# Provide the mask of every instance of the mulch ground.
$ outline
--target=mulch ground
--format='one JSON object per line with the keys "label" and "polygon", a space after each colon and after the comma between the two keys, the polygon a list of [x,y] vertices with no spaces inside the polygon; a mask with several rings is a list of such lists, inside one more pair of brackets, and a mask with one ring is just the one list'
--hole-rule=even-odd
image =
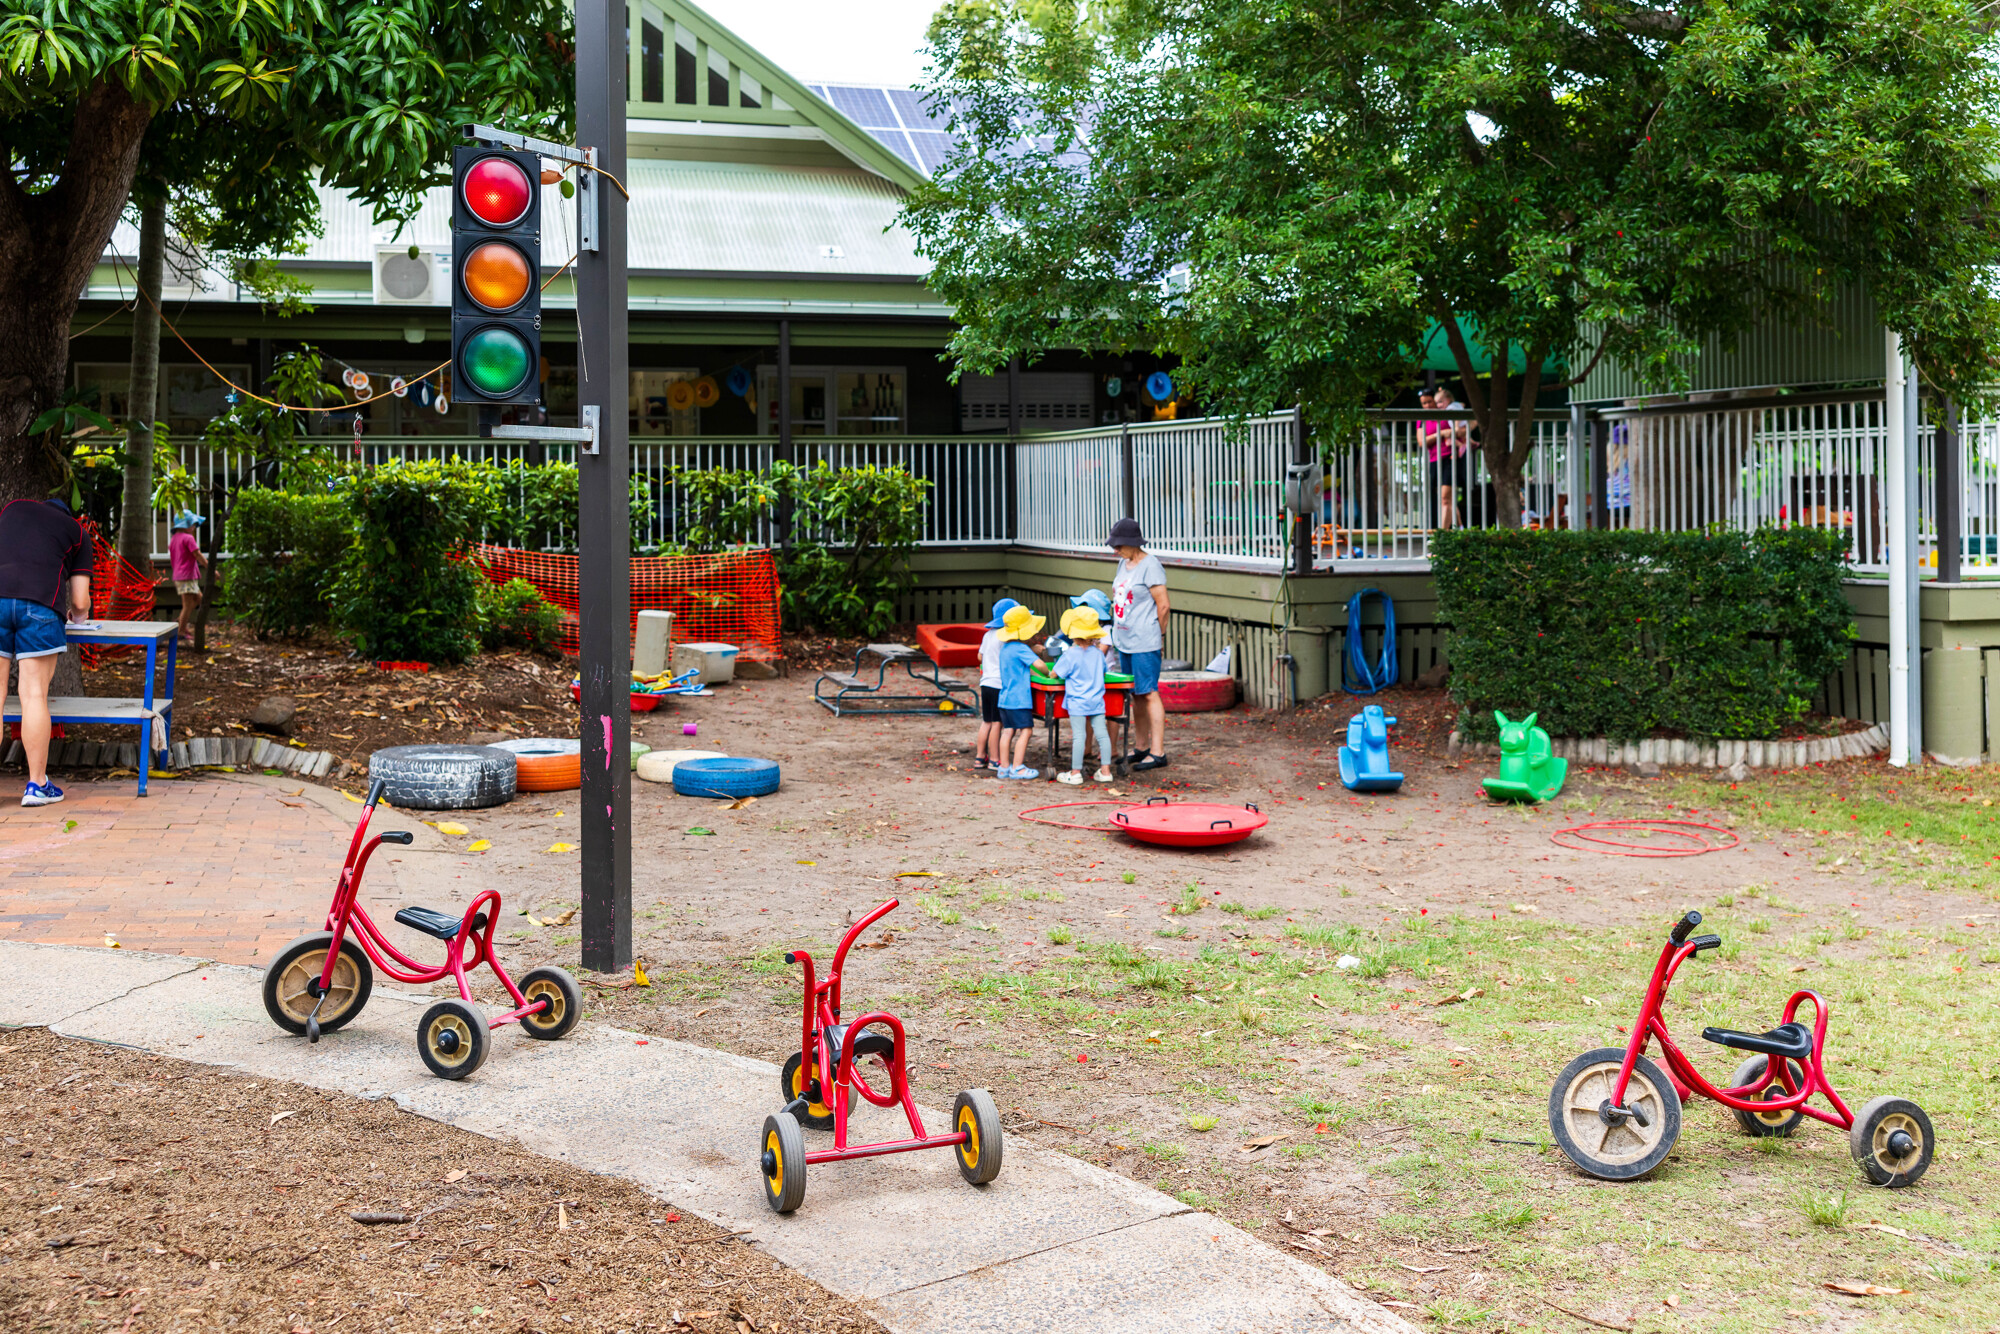
{"label": "mulch ground", "polygon": [[[672,1331],[724,1334],[881,1329],[873,1319],[746,1244],[618,1179],[597,1176],[373,1102],[28,1030],[0,1031],[0,1094],[13,1106],[0,1141],[0,1329],[186,1331],[228,1327],[306,1334],[365,1330]],[[355,1213],[404,1220],[363,1225]]]}

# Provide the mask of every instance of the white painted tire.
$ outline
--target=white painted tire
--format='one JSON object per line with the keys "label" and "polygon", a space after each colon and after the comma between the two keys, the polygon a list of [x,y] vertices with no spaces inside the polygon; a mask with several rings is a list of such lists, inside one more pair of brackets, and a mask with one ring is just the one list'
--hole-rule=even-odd
{"label": "white painted tire", "polygon": [[680,762],[698,759],[729,758],[722,753],[698,750],[678,750],[671,749],[653,751],[639,757],[636,769],[637,776],[642,780],[655,783],[671,783],[674,767]]}

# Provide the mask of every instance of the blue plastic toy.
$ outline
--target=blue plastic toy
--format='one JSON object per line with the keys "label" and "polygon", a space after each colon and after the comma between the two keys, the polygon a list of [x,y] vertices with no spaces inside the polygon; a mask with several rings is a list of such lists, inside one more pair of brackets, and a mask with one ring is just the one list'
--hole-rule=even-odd
{"label": "blue plastic toy", "polygon": [[1389,770],[1388,727],[1396,723],[1397,719],[1385,715],[1381,706],[1371,704],[1349,719],[1346,745],[1339,749],[1338,757],[1341,781],[1348,790],[1368,792],[1396,791],[1404,780],[1404,774]]}

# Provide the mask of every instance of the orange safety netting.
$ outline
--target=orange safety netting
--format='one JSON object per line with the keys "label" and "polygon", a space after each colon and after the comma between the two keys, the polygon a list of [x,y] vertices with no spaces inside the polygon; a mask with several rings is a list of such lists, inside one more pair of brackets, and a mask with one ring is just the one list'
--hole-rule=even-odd
{"label": "orange safety netting", "polygon": [[[699,555],[632,558],[630,595],[634,630],[639,610],[659,610],[674,613],[672,636],[675,643],[719,642],[737,645],[741,657],[770,661],[781,657],[779,581],[774,553],[766,548]],[[475,543],[468,555],[489,581],[500,584],[512,578],[524,579],[564,612],[561,628],[563,648],[572,653],[578,652],[578,557]]]}
{"label": "orange safety netting", "polygon": [[[79,515],[79,521],[92,543],[94,555],[90,589],[92,617],[100,621],[150,620],[153,615],[155,603],[155,580],[149,572],[142,571],[118,555],[114,542],[107,540],[90,518]],[[89,668],[110,656],[131,653],[138,650],[84,644],[80,649],[82,666]]]}

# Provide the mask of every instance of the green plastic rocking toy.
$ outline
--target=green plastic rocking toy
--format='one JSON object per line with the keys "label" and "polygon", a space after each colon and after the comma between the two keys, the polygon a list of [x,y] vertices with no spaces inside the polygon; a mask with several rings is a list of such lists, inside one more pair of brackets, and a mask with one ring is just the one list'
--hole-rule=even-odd
{"label": "green plastic rocking toy", "polygon": [[1561,790],[1567,771],[1567,760],[1553,755],[1550,737],[1546,731],[1536,726],[1538,714],[1532,713],[1518,723],[1496,710],[1501,752],[1500,768],[1497,776],[1483,780],[1482,786],[1489,795],[1500,800],[1536,803],[1551,799]]}

